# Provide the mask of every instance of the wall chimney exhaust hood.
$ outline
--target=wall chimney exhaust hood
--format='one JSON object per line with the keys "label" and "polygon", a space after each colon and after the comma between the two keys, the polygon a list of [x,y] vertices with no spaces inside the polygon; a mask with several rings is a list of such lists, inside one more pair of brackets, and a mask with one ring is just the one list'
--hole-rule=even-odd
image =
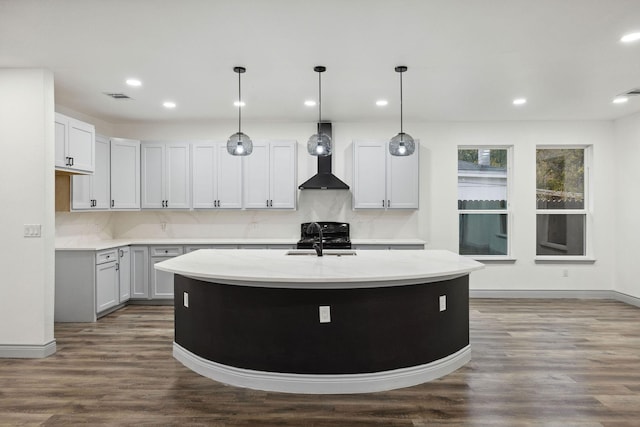
{"label": "wall chimney exhaust hood", "polygon": [[[299,186],[299,190],[314,189],[326,190],[331,189],[348,190],[349,186],[334,175],[332,173],[332,155],[326,156],[318,156],[317,160],[318,164],[318,173]],[[321,122],[319,125],[319,132],[326,134],[332,138],[332,124],[329,122]]]}

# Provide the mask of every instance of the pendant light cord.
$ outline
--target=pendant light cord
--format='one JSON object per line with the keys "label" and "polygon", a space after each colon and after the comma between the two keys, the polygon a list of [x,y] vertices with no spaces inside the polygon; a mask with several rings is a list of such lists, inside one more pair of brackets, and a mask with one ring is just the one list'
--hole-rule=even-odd
{"label": "pendant light cord", "polygon": [[400,99],[401,119],[401,135],[403,132],[403,89],[402,78],[403,72],[400,72]]}
{"label": "pendant light cord", "polygon": [[318,71],[319,83],[319,100],[318,104],[319,116],[317,127],[318,129],[317,133],[319,138],[320,138],[320,133],[321,113],[321,74],[323,73],[319,72]]}
{"label": "pendant light cord", "polygon": [[238,104],[239,112],[238,117],[239,115],[238,122],[239,122],[238,127],[238,132],[240,135],[241,131],[241,111],[242,107],[241,94],[241,74],[242,73],[238,72],[238,94],[239,92],[238,100]]}

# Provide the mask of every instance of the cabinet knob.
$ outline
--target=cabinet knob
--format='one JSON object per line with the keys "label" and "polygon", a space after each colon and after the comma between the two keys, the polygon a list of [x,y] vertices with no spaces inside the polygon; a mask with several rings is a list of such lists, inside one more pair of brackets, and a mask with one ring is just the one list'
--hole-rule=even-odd
{"label": "cabinet knob", "polygon": [[385,200],[382,200],[382,207],[385,207]]}
{"label": "cabinet knob", "polygon": [[166,255],[168,252],[168,250],[163,251],[165,252]]}

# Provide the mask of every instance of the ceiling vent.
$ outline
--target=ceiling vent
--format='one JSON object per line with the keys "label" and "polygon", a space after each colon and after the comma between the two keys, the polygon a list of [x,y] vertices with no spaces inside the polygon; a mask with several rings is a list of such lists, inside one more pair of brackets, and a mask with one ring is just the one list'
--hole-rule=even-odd
{"label": "ceiling vent", "polygon": [[104,94],[115,99],[133,99],[131,98],[125,94],[121,93],[111,93],[105,92]]}

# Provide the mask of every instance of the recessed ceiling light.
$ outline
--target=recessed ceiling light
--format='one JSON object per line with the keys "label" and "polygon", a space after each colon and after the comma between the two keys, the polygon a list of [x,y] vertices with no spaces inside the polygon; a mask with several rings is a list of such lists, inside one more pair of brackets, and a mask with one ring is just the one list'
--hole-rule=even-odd
{"label": "recessed ceiling light", "polygon": [[171,101],[167,101],[163,103],[163,105],[165,108],[172,109],[176,107],[176,103]]}
{"label": "recessed ceiling light", "polygon": [[243,101],[234,101],[234,106],[237,107],[243,107],[247,104]]}
{"label": "recessed ceiling light", "polygon": [[305,100],[304,103],[304,105],[308,107],[312,107],[316,106],[316,101],[314,100]]}
{"label": "recessed ceiling light", "polygon": [[616,104],[620,104],[628,102],[628,99],[630,98],[623,96],[619,96],[615,98],[614,97],[613,103]]}
{"label": "recessed ceiling light", "polygon": [[140,80],[136,79],[127,79],[126,82],[127,85],[135,87],[138,87],[142,85],[142,83]]}
{"label": "recessed ceiling light", "polygon": [[636,32],[634,33],[630,33],[623,36],[620,40],[621,42],[626,43],[634,42],[635,41],[640,40],[640,32]]}
{"label": "recessed ceiling light", "polygon": [[376,103],[377,106],[386,106],[388,105],[388,101],[383,99],[379,99],[381,100],[377,100]]}
{"label": "recessed ceiling light", "polygon": [[526,98],[517,98],[513,100],[513,105],[523,105],[527,103],[527,102]]}

